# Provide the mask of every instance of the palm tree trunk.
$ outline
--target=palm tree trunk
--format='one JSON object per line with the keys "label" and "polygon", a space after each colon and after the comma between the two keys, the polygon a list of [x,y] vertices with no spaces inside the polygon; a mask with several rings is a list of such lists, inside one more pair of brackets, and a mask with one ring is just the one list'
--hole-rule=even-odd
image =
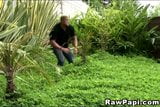
{"label": "palm tree trunk", "polygon": [[15,89],[14,78],[14,71],[12,67],[8,66],[6,70],[6,82],[7,80],[6,94],[8,94],[9,95],[14,93]]}

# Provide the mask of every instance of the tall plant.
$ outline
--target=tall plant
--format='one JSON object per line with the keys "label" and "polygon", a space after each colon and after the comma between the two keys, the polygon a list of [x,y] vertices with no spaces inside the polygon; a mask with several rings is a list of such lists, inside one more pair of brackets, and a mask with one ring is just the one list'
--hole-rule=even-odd
{"label": "tall plant", "polygon": [[56,7],[55,2],[51,1],[34,1],[22,0],[24,1],[19,0],[11,1],[9,0],[0,10],[0,61],[1,59],[0,66],[0,70],[4,72],[7,82],[6,93],[10,95],[15,92],[14,75],[16,72],[29,67],[36,66],[37,68],[39,59],[33,59],[34,55],[39,55],[40,51],[39,52],[40,47],[46,48],[45,47],[46,41],[48,38],[48,34],[52,27],[55,23],[57,14],[56,13]]}
{"label": "tall plant", "polygon": [[[84,15],[81,15],[81,18],[77,17],[73,18],[71,22],[73,24],[76,31],[76,33],[78,37],[80,46],[81,46],[80,49],[79,53],[82,58],[82,62],[86,62],[87,61],[87,57],[86,56],[88,55],[89,51],[93,50],[91,48],[93,44],[93,40],[92,42],[94,36],[93,36],[96,29],[94,29],[93,26],[97,24],[96,23],[94,20],[96,20],[93,18],[96,18],[96,15],[95,17],[91,17],[94,16],[91,14],[97,14],[93,12],[95,11],[90,10],[89,9],[87,13],[84,17]],[[94,27],[96,28],[96,26]],[[98,18],[98,15],[97,17]]]}

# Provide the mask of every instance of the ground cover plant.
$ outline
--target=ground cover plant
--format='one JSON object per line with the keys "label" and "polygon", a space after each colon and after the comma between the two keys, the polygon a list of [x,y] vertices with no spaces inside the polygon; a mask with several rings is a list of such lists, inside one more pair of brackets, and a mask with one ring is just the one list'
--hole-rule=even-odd
{"label": "ground cover plant", "polygon": [[[160,67],[158,63],[151,59],[146,58],[141,56],[133,56],[129,57],[125,56],[114,56],[108,53],[104,52],[98,52],[98,53],[88,56],[88,60],[86,64],[80,65],[79,66],[80,58],[77,58],[75,65],[71,64],[72,65],[66,65],[58,78],[59,80],[55,82],[53,80],[50,85],[43,76],[38,74],[33,70],[29,72],[25,72],[19,73],[16,78],[16,83],[18,90],[22,93],[21,97],[14,101],[8,101],[3,99],[4,92],[5,88],[5,84],[4,77],[0,75],[0,84],[2,87],[0,91],[0,102],[1,106],[24,107],[30,106],[31,107],[46,107],[50,106],[57,107],[79,107],[83,106],[88,107],[97,107],[104,106],[104,101],[106,98],[115,99],[123,99],[123,98],[135,100],[138,99],[144,100],[159,99],[160,97],[158,93],[160,89],[159,86],[159,73]],[[54,68],[47,64],[46,65],[46,71],[50,79],[55,80],[57,77],[54,72]],[[52,62],[54,58],[52,55],[47,57],[45,58]]]}

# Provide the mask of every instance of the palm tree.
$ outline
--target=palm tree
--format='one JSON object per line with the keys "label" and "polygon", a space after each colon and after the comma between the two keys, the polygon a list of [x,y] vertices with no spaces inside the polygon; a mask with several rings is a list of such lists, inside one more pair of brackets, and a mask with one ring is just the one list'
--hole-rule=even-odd
{"label": "palm tree", "polygon": [[8,0],[10,1],[6,1],[0,10],[0,71],[3,71],[5,75],[7,82],[6,92],[9,96],[9,99],[11,96],[15,91],[14,77],[15,73],[16,72],[29,67],[38,66],[38,59],[33,60],[32,55],[33,52],[38,54],[39,52],[38,51],[39,47],[44,48],[47,46],[46,41],[48,40],[48,36],[47,36],[52,27],[55,23],[57,18],[56,9],[57,4],[53,1],[38,1],[22,0],[24,1],[18,0],[12,1]]}

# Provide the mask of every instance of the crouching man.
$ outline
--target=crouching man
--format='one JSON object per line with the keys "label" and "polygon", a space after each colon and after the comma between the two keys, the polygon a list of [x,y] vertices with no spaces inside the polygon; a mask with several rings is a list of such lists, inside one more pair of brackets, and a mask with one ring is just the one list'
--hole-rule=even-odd
{"label": "crouching man", "polygon": [[55,54],[58,61],[57,65],[62,66],[64,65],[65,57],[69,63],[73,63],[73,55],[70,49],[69,50],[69,45],[72,41],[74,48],[74,52],[76,55],[78,51],[77,46],[78,45],[77,36],[76,38],[74,27],[69,24],[69,20],[67,16],[61,16],[60,21],[61,22],[55,25],[50,33],[50,43],[53,48],[54,54]]}

